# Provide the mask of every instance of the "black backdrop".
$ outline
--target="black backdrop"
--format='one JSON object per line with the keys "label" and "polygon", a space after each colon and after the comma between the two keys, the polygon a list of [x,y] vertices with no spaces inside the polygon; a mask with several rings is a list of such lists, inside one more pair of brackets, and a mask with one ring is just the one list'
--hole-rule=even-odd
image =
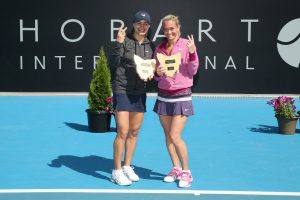
{"label": "black backdrop", "polygon": [[[122,20],[131,30],[132,26],[131,20],[134,13],[139,10],[144,9],[148,11],[152,18],[152,38],[157,45],[162,37],[154,37],[163,16],[171,13],[179,16],[182,24],[182,35],[193,34],[195,38],[200,61],[200,66],[197,74],[194,79],[193,91],[200,93],[247,93],[262,94],[281,93],[300,94],[300,69],[289,65],[281,57],[277,48],[277,41],[280,30],[291,21],[300,18],[300,0],[263,0],[190,0],[186,1],[178,0],[151,1],[145,0],[133,1],[111,0],[107,1],[93,0],[56,0],[48,1],[26,0],[27,1],[7,0],[1,2],[0,14],[1,18],[0,47],[0,92],[34,91],[39,92],[87,92],[94,64],[94,56],[98,56],[99,48],[103,45],[108,56],[113,43],[111,39],[116,32],[111,30],[121,25],[113,20]],[[209,36],[200,30],[210,29]],[[35,31],[22,30],[22,28],[35,28]],[[300,35],[300,26],[294,28]],[[295,45],[300,45],[300,38]],[[294,53],[300,56],[300,51]],[[34,41],[37,34],[38,41]],[[72,42],[67,40],[77,40]],[[163,34],[160,30],[159,35]]]}

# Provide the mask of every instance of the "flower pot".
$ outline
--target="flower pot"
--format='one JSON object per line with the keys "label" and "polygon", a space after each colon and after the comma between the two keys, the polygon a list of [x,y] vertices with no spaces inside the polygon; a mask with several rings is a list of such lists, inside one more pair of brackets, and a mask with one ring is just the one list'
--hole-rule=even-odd
{"label": "flower pot", "polygon": [[93,111],[89,109],[87,109],[86,112],[87,112],[88,122],[89,131],[92,132],[98,133],[101,132],[106,132],[110,131],[111,115],[113,115],[109,112],[105,112]]}
{"label": "flower pot", "polygon": [[279,127],[278,129],[279,133],[286,134],[294,134],[296,131],[296,126],[298,118],[299,117],[291,118],[286,118],[276,117],[278,122],[278,127]]}

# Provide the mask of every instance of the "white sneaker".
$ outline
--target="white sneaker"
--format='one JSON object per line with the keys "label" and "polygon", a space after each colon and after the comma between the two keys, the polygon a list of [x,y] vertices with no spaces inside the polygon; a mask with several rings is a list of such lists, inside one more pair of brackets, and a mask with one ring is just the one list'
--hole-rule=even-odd
{"label": "white sneaker", "polygon": [[113,170],[112,172],[111,181],[119,185],[124,186],[130,185],[133,183],[124,175],[123,170]]}
{"label": "white sneaker", "polygon": [[191,185],[192,180],[193,182],[193,178],[190,170],[185,170],[187,171],[182,171],[181,178],[179,182],[179,185],[178,186],[182,188],[185,187],[190,187]]}
{"label": "white sneaker", "polygon": [[169,173],[165,178],[164,176],[164,182],[169,182],[167,183],[173,182],[180,179],[181,171],[182,169],[181,168],[173,167]]}
{"label": "white sneaker", "polygon": [[133,167],[129,166],[123,166],[122,168],[125,175],[129,180],[134,181],[139,181],[139,176],[134,172]]}

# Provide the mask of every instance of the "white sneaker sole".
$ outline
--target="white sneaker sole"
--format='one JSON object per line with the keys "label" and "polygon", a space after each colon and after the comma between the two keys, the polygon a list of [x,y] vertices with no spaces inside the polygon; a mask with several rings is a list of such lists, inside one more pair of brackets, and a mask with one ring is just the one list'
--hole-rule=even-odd
{"label": "white sneaker sole", "polygon": [[140,180],[138,179],[128,179],[131,180],[133,182],[138,182]]}
{"label": "white sneaker sole", "polygon": [[178,185],[178,187],[182,188],[186,188],[190,187],[193,180],[193,179],[192,177],[190,184],[186,185],[187,186],[182,186]]}
{"label": "white sneaker sole", "polygon": [[180,180],[180,177],[175,178],[177,179],[169,180],[165,180],[165,177],[163,181],[167,183],[171,183],[177,181],[175,180]]}
{"label": "white sneaker sole", "polygon": [[113,179],[112,178],[110,179],[111,181],[112,182],[118,185],[123,186],[129,186],[133,183],[124,184],[120,184]]}

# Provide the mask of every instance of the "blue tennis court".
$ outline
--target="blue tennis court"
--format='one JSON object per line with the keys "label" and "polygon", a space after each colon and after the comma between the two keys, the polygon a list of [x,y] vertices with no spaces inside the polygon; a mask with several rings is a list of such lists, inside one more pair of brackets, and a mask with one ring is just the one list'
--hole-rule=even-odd
{"label": "blue tennis court", "polygon": [[[88,132],[86,112],[87,106],[87,95],[35,96],[0,96],[0,200],[37,199],[55,200],[60,199],[80,200],[85,199],[137,199],[141,200],[170,198],[175,199],[214,199],[218,200],[228,199],[232,200],[239,199],[300,199],[300,129],[298,121],[297,128],[297,133],[293,135],[283,135],[277,133],[277,123],[272,108],[265,103],[272,98],[245,98],[195,97],[193,99],[196,115],[190,117],[183,134],[189,153],[189,162],[194,178],[191,188],[187,189],[178,188],[176,183],[164,183],[162,179],[172,166],[165,147],[164,135],[157,116],[152,110],[156,96],[148,96],[147,103],[147,112],[140,132],[139,139],[133,163],[136,171],[141,177],[140,181],[130,186],[121,187],[110,182],[110,176],[113,165],[112,145],[115,135],[115,124],[112,120],[112,131],[107,133],[92,133]],[[300,107],[298,98],[296,104],[298,111]]]}

